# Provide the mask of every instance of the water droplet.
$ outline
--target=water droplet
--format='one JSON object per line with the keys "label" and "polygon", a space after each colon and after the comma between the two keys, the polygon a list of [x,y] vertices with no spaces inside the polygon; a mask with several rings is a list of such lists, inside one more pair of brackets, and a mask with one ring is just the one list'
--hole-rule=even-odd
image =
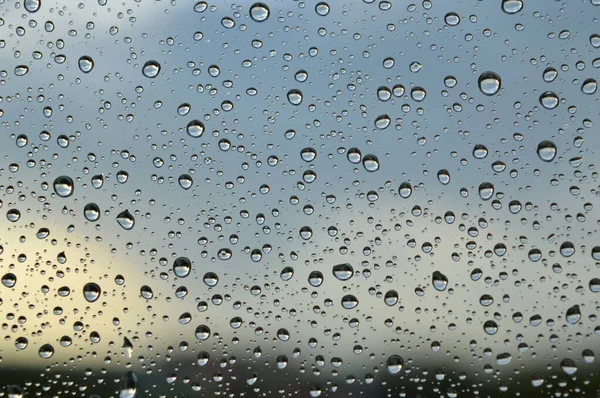
{"label": "water droplet", "polygon": [[391,123],[391,121],[390,117],[386,114],[378,116],[375,120],[375,127],[378,129],[382,130],[388,128]]}
{"label": "water droplet", "polygon": [[84,297],[89,303],[93,303],[94,302],[99,298],[101,293],[101,289],[99,285],[95,283],[91,282],[90,283],[86,283],[83,288],[83,293]]}
{"label": "water droplet", "polygon": [[590,349],[584,349],[582,352],[582,356],[584,361],[586,364],[590,364],[594,362],[595,360],[595,353]]}
{"label": "water droplet", "polygon": [[323,274],[319,271],[312,271],[309,275],[308,280],[309,284],[314,287],[318,287],[322,284],[324,279]]}
{"label": "water droplet", "polygon": [[187,115],[190,111],[191,109],[191,105],[188,103],[183,103],[178,106],[177,111],[178,115],[183,116]]}
{"label": "water droplet", "polygon": [[596,79],[588,78],[583,83],[581,87],[582,94],[583,93],[589,95],[595,94],[597,90],[598,86]]}
{"label": "water droplet", "polygon": [[282,269],[280,273],[280,277],[283,281],[287,281],[291,280],[294,274],[294,269],[291,267],[287,266]]}
{"label": "water droplet", "polygon": [[480,184],[478,189],[479,195],[482,200],[488,200],[493,196],[494,192],[494,186],[493,184],[488,182],[483,182],[485,183]]}
{"label": "water droplet", "polygon": [[119,398],[135,398],[137,393],[137,389],[138,379],[135,373],[129,370],[123,377],[121,381],[121,389],[119,393]]}
{"label": "water droplet", "polygon": [[24,9],[30,13],[33,13],[38,12],[41,6],[41,0],[24,0]]}
{"label": "water droplet", "polygon": [[398,374],[403,369],[404,363],[403,358],[398,355],[392,355],[387,359],[386,364],[386,368],[389,373],[393,375]]}
{"label": "water droplet", "polygon": [[135,220],[133,216],[128,210],[123,211],[117,215],[116,220],[121,227],[126,230],[130,230],[134,227],[135,223]]}
{"label": "water droplet", "polygon": [[551,110],[555,108],[559,105],[559,99],[558,95],[551,91],[545,91],[539,98],[540,104],[545,108],[549,110]]}
{"label": "water droplet", "polygon": [[270,13],[269,7],[266,4],[259,2],[253,4],[250,8],[250,17],[256,22],[262,22],[266,21],[269,17]]}
{"label": "water droplet", "polygon": [[412,193],[412,188],[411,184],[407,182],[404,182],[400,184],[398,191],[399,195],[403,198],[406,199],[410,197]]}
{"label": "water droplet", "polygon": [[493,335],[497,333],[498,331],[498,327],[495,321],[488,320],[483,324],[485,333],[489,335]]}
{"label": "water droplet", "polygon": [[6,287],[11,288],[15,286],[17,281],[17,278],[15,274],[11,273],[7,273],[2,276],[1,281],[2,285]]}
{"label": "water droplet", "polygon": [[20,211],[17,209],[10,209],[9,211],[8,209],[6,216],[8,220],[12,222],[16,222],[20,219],[21,215]]}
{"label": "water droplet", "polygon": [[504,366],[502,365],[507,365],[511,362],[512,358],[511,354],[509,353],[502,353],[497,355],[496,360],[497,365]]}
{"label": "water droplet", "polygon": [[478,84],[480,89],[483,94],[490,96],[494,95],[500,90],[501,86],[501,77],[494,72],[488,71],[481,74],[478,80]]}
{"label": "water droplet", "polygon": [[317,155],[317,151],[313,148],[309,147],[306,147],[301,150],[300,154],[302,159],[306,162],[311,162],[315,159]]}
{"label": "water droplet", "polygon": [[218,275],[213,272],[206,272],[203,278],[203,281],[207,286],[212,287],[216,286],[218,284],[219,280]]}
{"label": "water droplet", "polygon": [[24,392],[22,388],[20,386],[16,385],[11,385],[7,387],[6,393],[7,398],[23,398],[24,396]]}
{"label": "water droplet", "polygon": [[74,185],[73,181],[70,177],[66,176],[60,176],[54,180],[53,185],[55,193],[60,197],[66,198],[72,195],[74,190]]}
{"label": "water droplet", "polygon": [[206,340],[210,337],[211,331],[209,327],[205,325],[201,325],[197,327],[195,331],[195,335],[198,340]]}
{"label": "water droplet", "polygon": [[29,70],[28,66],[24,65],[17,65],[14,70],[14,74],[17,76],[23,76],[27,74]]}
{"label": "water droplet", "polygon": [[148,60],[144,65],[142,69],[142,73],[145,77],[150,78],[155,78],[160,73],[161,67],[159,63],[153,60]]}
{"label": "water droplet", "polygon": [[432,275],[432,283],[434,288],[438,291],[442,291],[446,290],[448,284],[448,280],[446,276],[440,272],[438,271],[434,271]]}
{"label": "water droplet", "polygon": [[553,142],[548,140],[544,140],[538,144],[537,153],[540,159],[546,162],[551,162],[555,157],[557,153],[557,147]]}
{"label": "water droplet", "polygon": [[197,361],[196,363],[200,366],[204,366],[209,362],[210,358],[210,357],[209,353],[205,351],[200,351],[202,352],[199,352],[197,357]]}
{"label": "water droplet", "polygon": [[104,180],[103,175],[96,175],[91,178],[91,182],[92,186],[96,189],[100,189],[103,185]]}
{"label": "water droplet", "polygon": [[360,150],[357,148],[350,148],[347,153],[347,158],[351,163],[356,164],[360,163],[362,159],[362,155]]}
{"label": "water droplet", "polygon": [[177,277],[181,278],[185,278],[186,277],[190,274],[191,270],[192,267],[191,262],[187,257],[179,257],[174,261],[173,266],[173,271]]}
{"label": "water droplet", "polygon": [[42,227],[44,228],[40,228],[36,234],[36,237],[39,239],[43,239],[47,238],[50,234],[50,230],[48,228]]}
{"label": "water droplet", "polygon": [[297,89],[293,89],[288,91],[287,96],[289,102],[293,105],[297,106],[301,104],[303,99],[303,95],[301,91]]}
{"label": "water droplet", "polygon": [[575,252],[575,246],[570,242],[565,242],[563,243],[562,243],[559,250],[560,254],[564,257],[571,257]]}
{"label": "water droplet", "polygon": [[44,344],[39,348],[38,353],[40,357],[44,359],[48,359],[52,357],[54,354],[54,349],[52,345],[48,344]]}
{"label": "water droplet", "polygon": [[302,227],[299,232],[300,237],[305,240],[309,240],[312,236],[313,232],[311,228],[307,226],[303,227]]}
{"label": "water droplet", "polygon": [[420,87],[414,87],[411,91],[411,97],[414,101],[419,102],[423,101],[426,97],[427,94],[424,88]]}
{"label": "water droplet", "polygon": [[344,309],[352,309],[358,306],[359,302],[357,298],[353,295],[345,295],[341,300],[341,304]]}
{"label": "water droplet", "polygon": [[384,302],[389,306],[394,306],[399,301],[399,297],[397,291],[393,290],[390,290],[385,293],[384,298]]}
{"label": "water droplet", "polygon": [[576,324],[580,321],[582,316],[579,305],[575,305],[567,309],[566,314],[566,319],[568,323],[572,324]]}
{"label": "water droplet", "polygon": [[547,83],[550,83],[554,81],[558,75],[558,71],[551,67],[547,67],[544,71],[542,76],[544,81]]}
{"label": "water droplet", "polygon": [[282,341],[288,341],[290,338],[290,334],[288,330],[284,328],[280,328],[277,332],[277,337]]}
{"label": "water droplet", "polygon": [[84,210],[84,216],[87,220],[92,222],[97,221],[100,217],[101,213],[99,207],[94,203],[89,203],[85,205]]}
{"label": "water droplet", "polygon": [[460,22],[460,17],[457,13],[453,12],[450,12],[446,14],[444,19],[446,24],[450,26],[457,26]]}
{"label": "water droplet", "polygon": [[343,264],[338,264],[333,266],[332,268],[332,272],[335,277],[339,280],[341,281],[345,281],[349,279],[353,276],[354,272],[354,270],[352,266],[348,263],[341,263]]}
{"label": "water droplet", "polygon": [[330,6],[325,2],[319,2],[315,7],[315,9],[316,13],[320,16],[325,16],[329,14],[330,10]]}
{"label": "water droplet", "polygon": [[140,294],[144,299],[149,300],[153,298],[153,292],[152,288],[146,285],[143,285],[140,289]]}
{"label": "water droplet", "polygon": [[444,185],[446,185],[450,183],[450,174],[448,170],[444,169],[438,171],[437,175],[439,182],[443,184]]}
{"label": "water droplet", "polygon": [[523,1],[521,0],[503,0],[502,3],[502,9],[505,13],[509,14],[513,14],[517,13],[522,10],[523,6]]}
{"label": "water droplet", "polygon": [[188,135],[194,138],[197,138],[202,136],[204,132],[205,128],[204,124],[200,121],[196,119],[194,119],[187,124],[186,130]]}
{"label": "water droplet", "polygon": [[378,170],[380,166],[378,159],[375,155],[369,154],[363,158],[363,167],[369,172],[374,172]]}
{"label": "water droplet", "polygon": [[192,177],[188,174],[183,174],[179,176],[178,181],[180,187],[186,190],[187,190],[192,187],[193,183],[193,181]]}
{"label": "water droplet", "polygon": [[574,361],[568,358],[561,360],[560,365],[561,369],[568,375],[572,375],[576,373],[578,369]]}
{"label": "water droplet", "polygon": [[79,68],[83,73],[87,73],[91,72],[94,66],[94,62],[92,58],[88,56],[81,56],[78,61]]}

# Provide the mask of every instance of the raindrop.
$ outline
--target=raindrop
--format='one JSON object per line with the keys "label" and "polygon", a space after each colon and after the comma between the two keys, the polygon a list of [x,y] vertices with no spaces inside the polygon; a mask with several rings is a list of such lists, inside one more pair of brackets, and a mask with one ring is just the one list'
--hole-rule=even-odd
{"label": "raindrop", "polygon": [[403,198],[406,199],[410,197],[412,193],[412,188],[411,184],[407,182],[404,182],[400,184],[398,191],[399,195]]}
{"label": "raindrop", "polygon": [[319,271],[312,271],[309,275],[308,280],[309,284],[314,287],[318,287],[322,284],[324,279],[323,274]]}
{"label": "raindrop", "polygon": [[487,182],[480,184],[478,189],[479,195],[482,200],[488,200],[493,196],[494,192],[494,185],[488,182]]}
{"label": "raindrop", "polygon": [[347,153],[347,158],[351,163],[356,164],[360,163],[362,159],[362,155],[360,150],[357,148],[350,148]]}
{"label": "raindrop", "polygon": [[142,69],[142,73],[145,77],[150,78],[155,78],[160,73],[161,67],[159,63],[153,60],[150,60],[145,63]]}
{"label": "raindrop", "polygon": [[457,26],[460,22],[460,17],[457,13],[453,12],[450,12],[446,14],[444,19],[446,24],[450,26]]}
{"label": "raindrop", "polygon": [[444,169],[440,170],[439,170],[437,174],[437,177],[440,183],[441,183],[444,185],[446,185],[450,183],[450,174],[448,170]]}
{"label": "raindrop", "polygon": [[391,124],[391,120],[389,116],[386,114],[377,117],[375,121],[375,127],[378,129],[382,130],[387,128]]}
{"label": "raindrop", "polygon": [[205,128],[204,124],[200,121],[196,119],[194,119],[187,124],[186,130],[188,135],[194,138],[196,138],[201,137],[204,132]]}
{"label": "raindrop", "polygon": [[213,272],[206,272],[203,278],[203,281],[207,286],[212,287],[216,286],[218,284],[219,280],[218,275]]}
{"label": "raindrop", "polygon": [[432,275],[432,283],[434,288],[438,291],[442,291],[446,290],[448,284],[448,280],[446,276],[440,272],[438,271],[434,271]]}
{"label": "raindrop", "polygon": [[288,267],[284,267],[280,273],[280,277],[283,281],[287,281],[291,280],[294,274],[294,270],[292,267],[286,266]]}
{"label": "raindrop", "polygon": [[374,172],[378,170],[380,165],[378,159],[375,155],[369,154],[363,158],[363,167],[369,172]]}
{"label": "raindrop", "polygon": [[509,14],[513,14],[517,13],[522,10],[523,6],[523,1],[521,0],[503,0],[502,3],[502,9],[505,13]]}
{"label": "raindrop", "polygon": [[178,181],[180,187],[186,190],[188,190],[193,185],[193,181],[192,177],[188,174],[183,174],[179,176]]}
{"label": "raindrop", "polygon": [[94,203],[89,203],[85,205],[84,210],[84,216],[87,220],[92,222],[97,221],[100,217],[101,213],[99,207]]}
{"label": "raindrop", "polygon": [[358,299],[353,295],[345,295],[341,300],[341,304],[344,309],[352,309],[356,307],[359,303]]}
{"label": "raindrop", "polygon": [[195,331],[195,335],[198,340],[206,340],[210,337],[211,331],[209,327],[205,325],[201,325],[197,327]]}
{"label": "raindrop", "polygon": [[568,323],[573,324],[577,324],[581,319],[582,315],[581,314],[580,307],[579,305],[575,305],[571,307],[566,311],[566,319]]}
{"label": "raindrop", "polygon": [[488,71],[481,74],[478,80],[478,84],[480,89],[483,94],[490,96],[494,95],[500,90],[501,86],[501,81],[500,77],[495,72]]}
{"label": "raindrop", "polygon": [[119,398],[134,398],[137,393],[137,389],[138,379],[135,373],[129,370],[124,376],[121,381],[121,389],[119,393]]}
{"label": "raindrop", "polygon": [[24,0],[24,9],[30,13],[34,13],[36,12],[40,9],[41,5],[41,0]]}
{"label": "raindrop", "polygon": [[538,144],[537,153],[540,159],[546,162],[551,162],[555,157],[557,153],[557,147],[553,142],[548,140],[544,140]]}
{"label": "raindrop", "polygon": [[101,289],[99,285],[95,283],[91,282],[90,283],[86,283],[83,288],[83,293],[84,297],[89,303],[93,303],[94,302],[99,298],[101,293]]}
{"label": "raindrop", "polygon": [[570,359],[566,358],[561,361],[560,364],[561,369],[568,375],[572,375],[576,373],[578,369],[574,361]]}
{"label": "raindrop", "polygon": [[68,197],[72,195],[74,190],[74,185],[73,181],[70,177],[66,176],[60,176],[62,177],[57,177],[54,181],[53,185],[55,193],[59,196],[64,198]]}
{"label": "raindrop", "polygon": [[348,263],[341,263],[343,264],[338,264],[333,266],[332,268],[332,272],[335,277],[339,280],[341,281],[345,281],[349,279],[353,276],[354,271],[352,266]]}
{"label": "raindrop", "polygon": [[134,227],[135,223],[135,220],[133,216],[128,210],[123,211],[117,215],[116,220],[121,227],[126,230],[130,230]]}
{"label": "raindrop", "polygon": [[582,94],[583,93],[589,95],[595,94],[597,90],[598,86],[596,79],[588,78],[583,83],[581,87]]}
{"label": "raindrop", "polygon": [[315,9],[316,13],[320,16],[325,16],[329,14],[330,10],[330,9],[329,5],[325,2],[319,2],[315,7]]}
{"label": "raindrop", "polygon": [[551,67],[547,67],[544,71],[542,75],[543,79],[546,83],[550,83],[554,81],[558,75],[558,71]]}
{"label": "raindrop", "polygon": [[392,355],[387,359],[386,364],[386,368],[389,373],[393,375],[398,374],[402,369],[404,365],[404,362],[402,358],[398,355]]}
{"label": "raindrop", "polygon": [[40,357],[44,359],[48,359],[52,357],[54,354],[54,349],[52,345],[48,344],[44,344],[39,348],[38,353]]}
{"label": "raindrop", "polygon": [[389,306],[394,306],[399,301],[399,297],[397,291],[393,290],[388,290],[384,296],[384,302]]}
{"label": "raindrop", "polygon": [[28,66],[24,65],[17,65],[14,70],[14,74],[17,76],[23,76],[27,74],[29,70]]}
{"label": "raindrop", "polygon": [[17,278],[15,274],[11,273],[7,273],[2,276],[1,281],[2,285],[6,287],[11,288],[15,286],[17,281]]}
{"label": "raindrop", "polygon": [[297,89],[293,89],[288,91],[287,96],[289,102],[293,105],[297,106],[301,104],[303,99],[303,95],[301,91]]}
{"label": "raindrop", "polygon": [[153,298],[153,292],[152,288],[146,285],[143,285],[140,289],[140,294],[144,299],[149,300]]}
{"label": "raindrop", "polygon": [[191,270],[191,261],[186,257],[179,257],[174,261],[173,266],[173,271],[177,277],[181,278],[185,278],[186,277],[190,274]]}
{"label": "raindrop", "polygon": [[83,56],[79,58],[78,62],[79,68],[83,73],[87,73],[91,72],[94,67],[94,62],[92,58],[88,56]]}
{"label": "raindrop", "polygon": [[559,99],[558,95],[553,92],[549,91],[545,91],[539,98],[540,103],[543,107],[549,110],[551,110],[555,108],[559,105]]}
{"label": "raindrop", "polygon": [[253,4],[250,8],[250,17],[256,22],[262,22],[266,21],[269,17],[270,13],[269,7],[266,4],[259,2]]}

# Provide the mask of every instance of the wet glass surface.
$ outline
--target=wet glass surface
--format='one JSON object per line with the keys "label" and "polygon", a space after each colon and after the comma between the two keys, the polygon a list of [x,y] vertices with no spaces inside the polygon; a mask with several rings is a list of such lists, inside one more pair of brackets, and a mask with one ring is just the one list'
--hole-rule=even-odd
{"label": "wet glass surface", "polygon": [[599,394],[600,294],[599,181],[596,165],[599,151],[597,82],[600,65],[600,1],[539,1],[399,2],[370,0],[347,2],[114,1],[62,2],[48,0],[0,1],[0,224],[0,314],[3,338],[0,347],[0,396],[172,397],[176,396],[423,397],[512,396],[595,397]]}

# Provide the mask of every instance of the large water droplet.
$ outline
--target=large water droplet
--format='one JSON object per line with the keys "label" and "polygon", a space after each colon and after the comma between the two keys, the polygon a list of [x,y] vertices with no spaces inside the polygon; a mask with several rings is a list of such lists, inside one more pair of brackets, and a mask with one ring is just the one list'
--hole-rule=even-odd
{"label": "large water droplet", "polygon": [[196,328],[195,333],[196,338],[200,340],[206,340],[210,337],[211,331],[209,327],[205,325],[201,325]]}
{"label": "large water droplet", "polygon": [[339,280],[341,281],[345,281],[349,279],[353,276],[354,272],[353,267],[348,263],[341,263],[343,264],[338,264],[333,266],[332,268],[332,272],[335,277]]}
{"label": "large water droplet", "polygon": [[135,398],[137,393],[137,388],[138,380],[137,376],[133,371],[129,371],[122,377],[121,382],[121,389],[119,393],[119,398]]}
{"label": "large water droplet", "polygon": [[505,13],[509,14],[513,14],[517,13],[522,10],[523,6],[523,1],[521,0],[503,0],[502,3],[502,9]]}
{"label": "large water droplet", "polygon": [[183,174],[179,176],[178,181],[180,187],[186,190],[188,190],[193,185],[193,181],[192,177],[188,174]]}
{"label": "large water droplet", "polygon": [[100,217],[101,213],[99,207],[94,203],[89,203],[85,205],[84,210],[84,216],[87,220],[92,222],[97,221]]}
{"label": "large water droplet", "polygon": [[342,297],[341,304],[344,309],[352,309],[358,306],[359,302],[355,295],[344,295],[346,296]]}
{"label": "large water droplet", "polygon": [[412,193],[412,188],[411,184],[407,182],[404,182],[400,184],[398,192],[401,197],[405,199],[410,197]]}
{"label": "large water droplet", "polygon": [[188,135],[194,138],[197,138],[202,136],[204,132],[205,128],[204,124],[200,121],[196,119],[190,121],[187,126],[186,129]]}
{"label": "large water droplet", "polygon": [[560,101],[558,95],[551,91],[547,91],[543,93],[542,93],[539,98],[540,104],[546,109],[552,110],[558,106]]}
{"label": "large water droplet", "polygon": [[88,302],[92,303],[96,301],[100,296],[101,292],[101,289],[99,285],[95,283],[91,282],[86,284],[85,284],[83,288],[83,293],[84,297]]}
{"label": "large water droplet", "polygon": [[589,95],[595,94],[597,90],[598,86],[596,79],[588,78],[583,83],[581,87],[582,94],[583,93]]}
{"label": "large water droplet", "polygon": [[493,196],[494,192],[494,186],[493,184],[488,182],[483,182],[485,183],[480,184],[478,189],[479,195],[482,200],[488,200]]}
{"label": "large water droplet", "polygon": [[287,266],[282,269],[280,273],[280,278],[284,281],[288,281],[293,278],[294,273],[294,269],[291,267]]}
{"label": "large water droplet", "polygon": [[262,22],[266,21],[269,17],[270,13],[269,7],[266,4],[259,2],[253,4],[250,8],[250,17],[256,22]]}
{"label": "large water droplet", "polygon": [[41,0],[24,0],[24,6],[25,10],[31,13],[35,13],[36,12],[40,9],[41,5]]}
{"label": "large water droplet", "polygon": [[153,291],[151,287],[146,285],[143,285],[140,289],[140,294],[144,299],[149,300],[153,298]]}
{"label": "large water droplet", "polygon": [[360,149],[356,148],[350,148],[347,152],[347,158],[351,163],[356,164],[360,163],[362,159],[362,155]]}
{"label": "large water droplet", "polygon": [[479,76],[478,83],[479,87],[482,93],[489,96],[495,95],[499,91],[501,87],[501,79],[499,75],[494,72],[486,71]]}
{"label": "large water droplet", "polygon": [[324,2],[320,2],[316,4],[315,8],[315,12],[320,16],[324,16],[328,15],[330,11],[330,7],[328,3]]}
{"label": "large water droplet", "polygon": [[128,210],[123,211],[117,215],[116,220],[119,225],[124,229],[126,230],[130,230],[134,227],[135,223],[135,220],[133,216]]}
{"label": "large water droplet", "polygon": [[92,58],[88,56],[81,56],[78,61],[79,68],[83,73],[87,73],[91,72],[94,66],[94,62]]}
{"label": "large water droplet", "polygon": [[142,69],[142,73],[145,77],[150,78],[155,78],[160,73],[161,67],[159,63],[153,60],[148,60],[144,65]]}
{"label": "large water droplet", "polygon": [[566,318],[568,323],[572,324],[576,324],[580,321],[582,316],[579,305],[575,305],[567,309],[566,314]]}
{"label": "large water droplet", "polygon": [[386,368],[389,373],[393,375],[397,374],[402,370],[404,363],[403,358],[398,355],[392,355],[387,359],[386,364]]}
{"label": "large water droplet", "polygon": [[444,18],[446,24],[450,26],[457,26],[460,22],[460,17],[457,13],[453,12],[450,12],[446,14]]}
{"label": "large water droplet", "polygon": [[322,284],[324,279],[323,274],[319,271],[312,271],[309,275],[308,280],[310,285],[314,287],[318,287]]}
{"label": "large water droplet", "polygon": [[68,197],[72,195],[74,190],[74,185],[73,181],[70,177],[66,176],[60,176],[55,179],[53,185],[55,193],[59,196],[64,198]]}
{"label": "large water droplet", "polygon": [[28,66],[24,65],[17,65],[14,70],[14,74],[17,76],[23,76],[27,74],[29,70]]}
{"label": "large water droplet", "polygon": [[438,291],[442,291],[446,290],[448,284],[448,280],[446,276],[440,272],[438,271],[434,271],[432,275],[432,283],[434,288]]}
{"label": "large water droplet", "polygon": [[568,375],[572,375],[576,373],[578,369],[576,364],[575,363],[572,359],[566,358],[561,361],[560,366],[563,371]]}
{"label": "large water droplet", "polygon": [[391,124],[391,120],[389,116],[386,114],[385,114],[378,116],[375,120],[375,127],[382,130],[387,128]]}
{"label": "large water droplet", "polygon": [[363,167],[369,172],[374,172],[378,170],[380,166],[378,159],[375,155],[371,154],[367,154],[363,159]]}
{"label": "large water droplet", "polygon": [[16,385],[11,385],[7,387],[6,392],[8,398],[23,398],[24,396],[24,392],[22,388],[20,386]]}
{"label": "large water droplet", "polygon": [[40,357],[44,359],[48,359],[52,357],[54,354],[54,349],[52,345],[48,344],[44,344],[39,348],[38,353]]}
{"label": "large water droplet", "polygon": [[301,104],[303,99],[303,95],[301,91],[297,89],[293,89],[288,91],[287,96],[289,102],[293,105],[297,106]]}
{"label": "large water droplet", "polygon": [[17,278],[15,274],[11,273],[7,273],[2,276],[1,281],[2,285],[6,287],[11,288],[15,286],[17,281]]}
{"label": "large water droplet", "polygon": [[177,277],[184,278],[188,276],[190,274],[192,266],[191,265],[191,261],[186,257],[179,257],[174,261],[173,266],[173,271]]}
{"label": "large water droplet", "polygon": [[548,140],[544,140],[538,144],[537,153],[540,159],[546,162],[551,162],[555,157],[557,153],[557,147],[553,142]]}

